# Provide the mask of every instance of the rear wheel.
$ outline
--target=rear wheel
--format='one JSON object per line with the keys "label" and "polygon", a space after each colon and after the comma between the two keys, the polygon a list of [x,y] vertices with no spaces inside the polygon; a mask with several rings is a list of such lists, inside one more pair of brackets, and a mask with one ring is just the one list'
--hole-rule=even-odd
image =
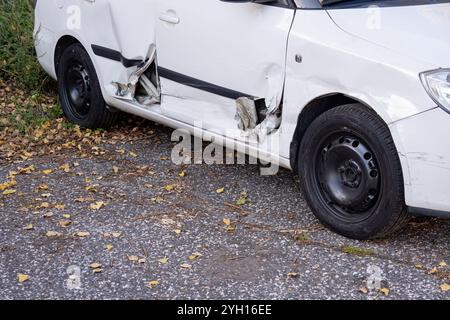
{"label": "rear wheel", "polygon": [[58,90],[63,111],[68,120],[84,128],[108,128],[113,124],[117,116],[117,113],[110,111],[105,104],[96,72],[90,57],[81,44],[76,43],[66,48],[63,52],[60,59],[57,72],[58,84]]}
{"label": "rear wheel", "polygon": [[334,108],[318,117],[309,127],[301,143],[298,168],[300,172],[302,187],[312,211],[322,222],[333,230],[347,237],[359,239],[369,239],[387,236],[402,227],[408,216],[404,201],[404,187],[400,161],[388,128],[378,116],[358,103]]}

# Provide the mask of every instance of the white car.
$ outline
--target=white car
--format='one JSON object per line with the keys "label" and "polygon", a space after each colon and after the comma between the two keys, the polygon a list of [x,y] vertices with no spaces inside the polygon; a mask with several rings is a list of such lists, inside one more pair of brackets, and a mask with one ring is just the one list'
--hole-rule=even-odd
{"label": "white car", "polygon": [[35,39],[37,55],[42,66],[57,81],[63,110],[69,120],[85,128],[109,127],[120,110],[159,122],[174,128],[181,128],[214,142],[229,145],[298,172],[305,196],[313,212],[326,225],[344,236],[360,239],[383,237],[399,229],[411,214],[450,217],[450,4],[446,1],[404,0],[380,1],[298,0],[38,0],[35,9]]}

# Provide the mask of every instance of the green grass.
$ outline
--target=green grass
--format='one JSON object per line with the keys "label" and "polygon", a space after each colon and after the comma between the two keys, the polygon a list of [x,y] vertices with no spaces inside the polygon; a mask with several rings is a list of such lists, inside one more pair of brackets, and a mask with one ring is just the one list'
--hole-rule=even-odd
{"label": "green grass", "polygon": [[19,87],[29,92],[40,92],[48,87],[50,82],[48,77],[40,66],[37,60],[34,47],[33,33],[34,25],[34,15],[30,0],[0,0],[0,77],[4,80],[14,80]]}
{"label": "green grass", "polygon": [[369,249],[355,247],[349,246],[344,246],[342,250],[344,253],[353,255],[358,256],[370,256],[374,255],[374,254],[373,250]]}

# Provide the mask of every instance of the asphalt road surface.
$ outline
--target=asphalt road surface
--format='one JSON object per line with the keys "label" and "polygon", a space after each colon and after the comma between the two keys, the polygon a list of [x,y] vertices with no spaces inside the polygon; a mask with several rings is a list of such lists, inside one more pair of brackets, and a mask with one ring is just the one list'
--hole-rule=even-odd
{"label": "asphalt road surface", "polygon": [[[143,135],[114,134],[87,149],[74,146],[56,147],[52,152],[39,152],[24,161],[2,161],[0,165],[0,184],[12,172],[18,185],[9,188],[13,193],[0,194],[0,298],[5,299],[450,299],[450,292],[446,286],[450,280],[450,224],[448,220],[416,218],[397,236],[384,240],[363,242],[346,239],[327,230],[317,222],[299,191],[297,178],[290,171],[282,170],[276,176],[261,176],[258,165],[191,165],[183,167],[172,164],[170,157],[173,144],[170,140],[171,130],[146,121]],[[374,280],[374,290],[371,285],[366,280]]]}

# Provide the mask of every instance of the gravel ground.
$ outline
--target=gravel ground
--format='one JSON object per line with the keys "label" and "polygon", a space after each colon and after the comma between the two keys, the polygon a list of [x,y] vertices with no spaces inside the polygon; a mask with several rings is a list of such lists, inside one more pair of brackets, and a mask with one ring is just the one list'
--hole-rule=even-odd
{"label": "gravel ground", "polygon": [[[282,169],[277,176],[260,176],[258,165],[194,165],[181,168],[169,160],[172,146],[169,129],[148,122],[153,132],[150,136],[117,144],[104,143],[90,155],[63,149],[51,155],[40,155],[20,163],[3,162],[0,166],[0,182],[11,171],[31,165],[36,169],[17,176],[16,194],[0,195],[0,298],[5,299],[450,299],[450,291],[445,291],[445,284],[450,282],[450,226],[449,220],[415,219],[397,236],[381,241],[363,242],[346,239],[323,228],[314,217],[298,190],[298,182],[291,172]],[[369,267],[379,267],[382,272],[381,290],[366,290]],[[73,286],[67,286],[71,270],[79,271],[79,277],[72,275],[71,280],[81,280]],[[243,192],[249,194],[245,205],[235,205]],[[49,168],[52,172],[42,173]],[[223,187],[223,193],[216,192]]]}

